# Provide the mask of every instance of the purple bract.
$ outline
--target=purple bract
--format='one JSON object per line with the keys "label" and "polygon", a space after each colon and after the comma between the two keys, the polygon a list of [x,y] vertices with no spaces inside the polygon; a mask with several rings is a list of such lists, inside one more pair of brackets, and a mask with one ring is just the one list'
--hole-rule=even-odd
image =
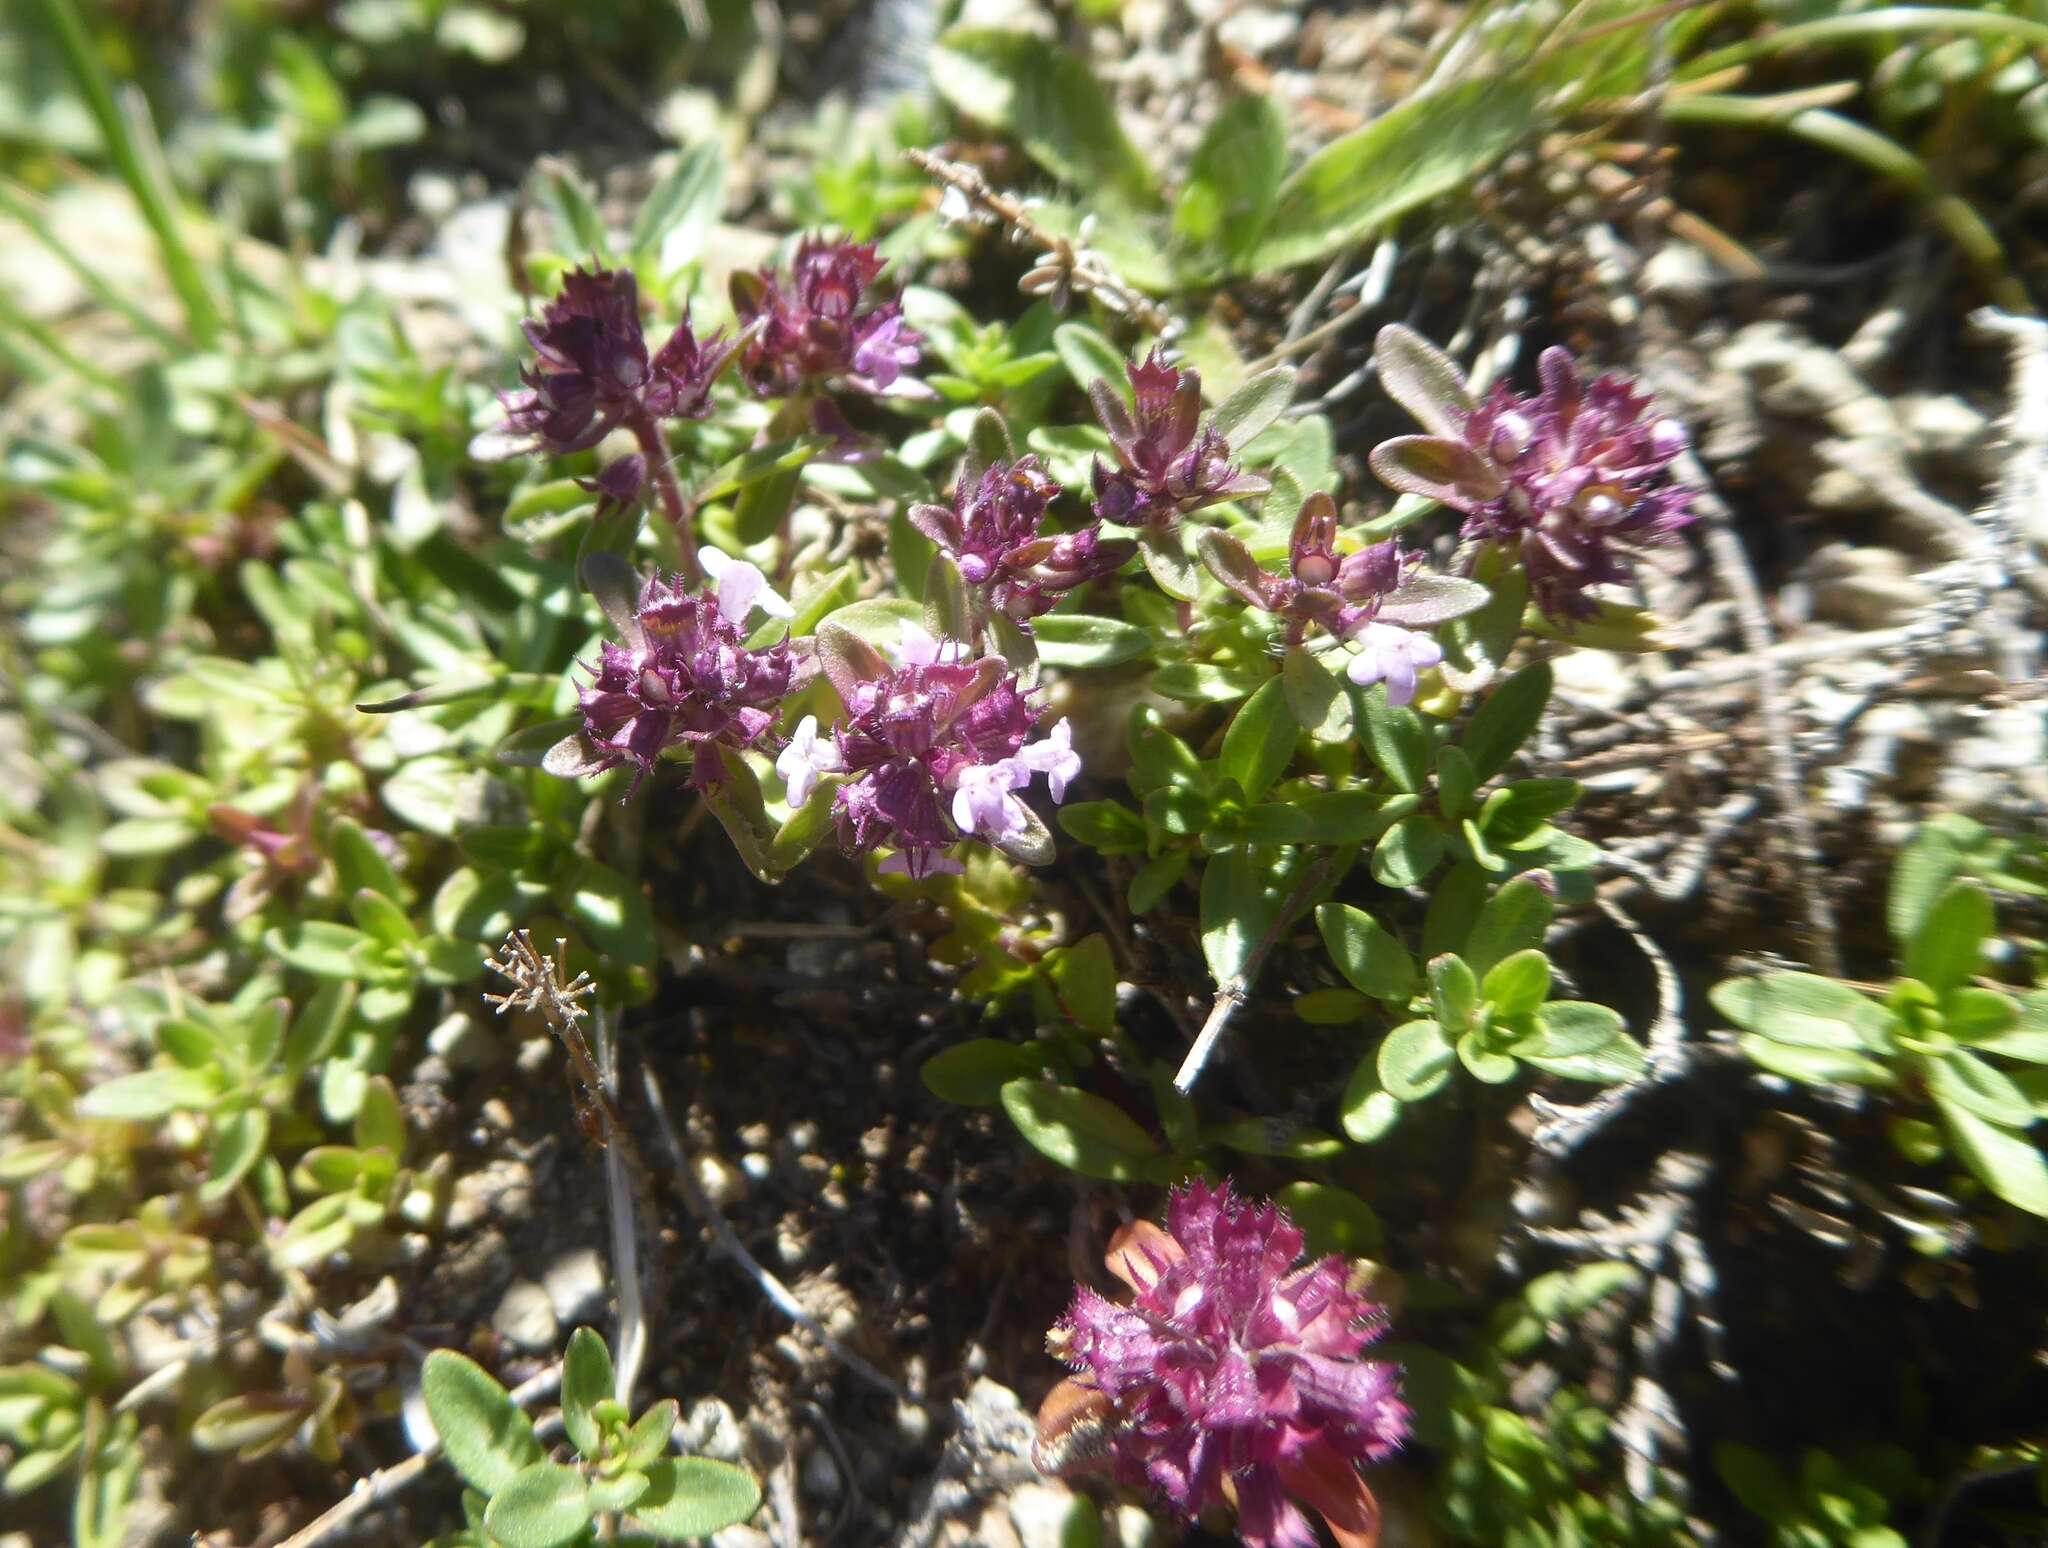
{"label": "purple bract", "polygon": [[844,848],[861,855],[885,844],[894,850],[881,869],[918,877],[962,869],[943,852],[962,837],[977,837],[1030,859],[1031,839],[1044,830],[1016,795],[1035,773],[1044,773],[1057,800],[1081,767],[1064,720],[1041,742],[1026,744],[1039,718],[1007,666],[993,656],[971,660],[957,643],[936,641],[916,625],[905,624],[898,659],[892,665],[856,639],[828,625],[820,633],[820,660],[846,707],[846,718],[829,744],[818,736],[815,721],[807,717],[778,761],[792,806],[804,803],[820,773],[843,773],[833,809]]}
{"label": "purple bract", "polygon": [[872,243],[835,242],[808,236],[800,244],[789,273],[735,274],[730,287],[734,310],[748,334],[739,369],[750,387],[762,397],[792,397],[804,389],[834,381],[867,393],[886,393],[919,364],[921,338],[904,323],[900,301],[875,302],[871,290],[885,263]]}
{"label": "purple bract", "polygon": [[[1540,392],[1521,396],[1502,384],[1477,404],[1423,403],[1421,413],[1439,434],[1396,438],[1375,448],[1370,459],[1375,472],[1392,487],[1439,500],[1465,513],[1464,537],[1516,550],[1527,573],[1532,598],[1547,615],[1562,619],[1591,617],[1598,609],[1589,587],[1629,581],[1631,552],[1663,543],[1691,522],[1690,491],[1671,480],[1671,464],[1688,446],[1682,427],[1654,413],[1650,399],[1621,377],[1606,374],[1586,385],[1570,352],[1553,346],[1539,358]],[[1413,339],[1398,347],[1417,357],[1434,348]]]}
{"label": "purple bract", "polygon": [[623,644],[604,643],[591,687],[579,694],[589,752],[586,773],[630,763],[639,770],[627,795],[635,793],[665,748],[687,743],[693,746],[691,784],[701,789],[714,789],[727,775],[721,751],[736,751],[756,744],[773,724],[777,707],[790,689],[793,664],[786,640],[758,650],[744,645],[748,617],[755,608],[787,617],[787,605],[769,591],[758,568],[707,548],[701,556],[717,584],[693,595],[685,591],[679,577],[649,579],[641,591],[635,613],[633,635]]}
{"label": "purple bract", "polygon": [[654,421],[702,417],[708,410],[710,385],[736,346],[719,337],[698,341],[686,315],[657,353],[650,358],[639,312],[637,284],[631,272],[576,269],[565,276],[560,294],[522,327],[537,359],[521,371],[522,390],[504,395],[506,436],[531,448],[559,454],[589,449],[620,425],[645,417]]}
{"label": "purple bract", "polygon": [[1122,526],[1171,530],[1183,514],[1223,500],[1266,492],[1268,481],[1231,465],[1228,441],[1215,428],[1201,426],[1201,384],[1196,370],[1167,365],[1163,351],[1155,349],[1144,362],[1126,365],[1134,402],[1130,409],[1103,379],[1089,383],[1089,392],[1097,417],[1112,442],[1116,467],[1096,461],[1091,474],[1096,514],[1102,519]]}
{"label": "purple bract", "polygon": [[1033,456],[1012,462],[997,460],[971,480],[963,474],[950,506],[919,504],[910,507],[909,520],[954,560],[966,585],[980,592],[992,606],[1020,623],[1050,610],[1064,593],[1120,566],[1132,553],[1129,543],[1102,543],[1097,525],[1069,534],[1041,537],[1040,530],[1048,505],[1062,491]]}
{"label": "purple bract", "polygon": [[1194,1180],[1172,1195],[1165,1229],[1138,1221],[1113,1238],[1107,1264],[1136,1294],[1123,1306],[1082,1287],[1048,1339],[1050,1350],[1078,1374],[1049,1395],[1040,1417],[1039,1465],[1056,1472],[1074,1459],[1109,1467],[1121,1482],[1152,1489],[1190,1519],[1214,1505],[1235,1503],[1242,1540],[1254,1548],[1308,1548],[1316,1539],[1296,1500],[1320,1512],[1347,1548],[1376,1541],[1378,1512],[1357,1465],[1383,1461],[1403,1442],[1410,1424],[1395,1365],[1359,1358],[1386,1325],[1383,1311],[1349,1287],[1349,1265],[1334,1256],[1297,1268],[1303,1236],[1278,1207],[1237,1199],[1228,1185]]}

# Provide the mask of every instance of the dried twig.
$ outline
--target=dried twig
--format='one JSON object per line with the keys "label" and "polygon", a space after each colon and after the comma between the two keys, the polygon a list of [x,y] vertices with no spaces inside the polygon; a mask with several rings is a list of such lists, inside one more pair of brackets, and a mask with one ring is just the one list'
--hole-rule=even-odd
{"label": "dried twig", "polygon": [[1586,1105],[1563,1107],[1533,1093],[1529,1099],[1532,1110],[1543,1120],[1531,1138],[1535,1148],[1553,1158],[1567,1157],[1623,1112],[1648,1089],[1684,1074],[1692,1059],[1684,1041],[1683,988],[1669,956],[1610,899],[1596,899],[1601,910],[1636,943],[1651,963],[1658,985],[1658,1012],[1647,1037],[1645,1070],[1634,1080],[1608,1088]]}
{"label": "dried twig", "polygon": [[1842,969],[1837,925],[1818,851],[1817,829],[1802,790],[1803,774],[1793,749],[1793,735],[1771,629],[1757,579],[1733,527],[1732,512],[1720,498],[1695,454],[1688,449],[1673,464],[1681,480],[1692,488],[1709,560],[1721,585],[1733,601],[1748,663],[1753,667],[1762,724],[1769,753],[1772,791],[1800,882],[1800,897],[1807,927],[1809,964],[1826,976],[1840,976]]}
{"label": "dried twig", "polygon": [[[421,1477],[439,1456],[442,1448],[437,1440],[405,1460],[359,1481],[351,1493],[283,1542],[277,1548],[311,1548],[337,1535],[362,1513],[388,1501]],[[559,1362],[513,1389],[510,1395],[515,1405],[525,1408],[558,1390],[563,1372]]]}
{"label": "dried twig", "polygon": [[903,153],[909,161],[960,197],[969,216],[1000,224],[1015,239],[1036,246],[1045,256],[1021,284],[1031,294],[1049,294],[1058,310],[1070,293],[1093,295],[1111,310],[1127,316],[1163,338],[1176,337],[1183,327],[1177,319],[1119,276],[1104,256],[1077,240],[1050,231],[1032,215],[1025,202],[992,187],[976,167],[911,147]]}

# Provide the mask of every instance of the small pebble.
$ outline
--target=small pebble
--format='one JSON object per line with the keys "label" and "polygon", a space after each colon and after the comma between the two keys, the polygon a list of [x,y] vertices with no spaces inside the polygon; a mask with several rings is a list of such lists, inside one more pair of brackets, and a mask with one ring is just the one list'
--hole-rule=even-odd
{"label": "small pebble", "polygon": [[771,1164],[768,1156],[760,1151],[750,1151],[742,1156],[739,1164],[741,1172],[749,1179],[756,1182],[766,1181],[771,1172]]}
{"label": "small pebble", "polygon": [[521,1349],[534,1352],[552,1349],[557,1341],[559,1324],[555,1310],[546,1290],[531,1280],[519,1279],[507,1288],[492,1318],[492,1326],[501,1336]]}
{"label": "small pebble", "polygon": [[[1092,1512],[1094,1507],[1058,1484],[1034,1482],[1024,1484],[1013,1491],[1008,1498],[1008,1511],[1023,1548],[1061,1548],[1069,1539],[1069,1525],[1081,1511]],[[1086,1527],[1074,1530],[1074,1540],[1086,1540]]]}
{"label": "small pebble", "polygon": [[843,1492],[844,1482],[839,1466],[828,1448],[819,1446],[809,1450],[802,1461],[799,1481],[801,1492],[809,1499],[825,1503],[837,1502]]}
{"label": "small pebble", "polygon": [[690,1405],[682,1420],[682,1449],[685,1453],[724,1462],[737,1462],[742,1455],[743,1437],[737,1418],[729,1404],[718,1398],[703,1398]]}
{"label": "small pebble", "polygon": [[562,1323],[571,1325],[589,1320],[602,1310],[606,1295],[607,1273],[603,1260],[595,1249],[586,1247],[565,1254],[549,1266],[542,1282],[554,1311]]}
{"label": "small pebble", "polygon": [[729,1209],[744,1201],[748,1191],[746,1178],[741,1171],[716,1154],[707,1152],[699,1155],[693,1162],[693,1169],[699,1186],[709,1201],[720,1209]]}

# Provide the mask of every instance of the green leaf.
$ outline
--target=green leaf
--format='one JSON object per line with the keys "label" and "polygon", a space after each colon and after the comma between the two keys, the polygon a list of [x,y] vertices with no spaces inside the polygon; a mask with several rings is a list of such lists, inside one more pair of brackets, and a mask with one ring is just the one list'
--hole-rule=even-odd
{"label": "green leaf", "polygon": [[994,1106],[1000,1101],[1003,1087],[1011,1081],[1038,1075],[1048,1067],[1048,1056],[1041,1047],[985,1038],[973,1039],[944,1050],[924,1062],[919,1075],[925,1086],[941,1099],[961,1105],[979,1107]]}
{"label": "green leaf", "polygon": [[564,1427],[572,1443],[586,1460],[594,1462],[602,1458],[603,1428],[593,1412],[597,1405],[614,1399],[614,1366],[603,1338],[588,1327],[578,1327],[571,1336],[564,1359],[561,1393]]}
{"label": "green leaf", "polygon": [[[1533,1012],[1547,1001],[1552,981],[1551,965],[1541,950],[1532,948],[1516,952],[1502,959],[1483,974],[1480,987],[1481,998],[1493,1007],[1496,1018],[1510,1018]],[[1578,1051],[1554,1049],[1555,1052]]]}
{"label": "green leaf", "polygon": [[725,169],[723,151],[715,139],[707,139],[683,151],[673,159],[643,201],[629,237],[629,248],[636,257],[655,259],[663,271],[672,272],[698,259],[723,207]]}
{"label": "green leaf", "polygon": [[1327,988],[1300,995],[1292,1002],[1295,1015],[1312,1025],[1345,1025],[1363,1018],[1372,1007],[1372,1000],[1350,988]]}
{"label": "green leaf", "polygon": [[1595,1053],[1626,1038],[1626,1023],[1616,1010],[1596,1003],[1581,1001],[1560,1001],[1544,1004],[1536,1015],[1541,1034],[1541,1046],[1530,1051],[1554,1059]]}
{"label": "green leaf", "polygon": [[383,783],[379,793],[384,805],[397,816],[417,829],[445,838],[454,836],[469,793],[482,777],[467,760],[445,755],[436,755],[410,760]]}
{"label": "green leaf", "polygon": [[1414,95],[1370,123],[1324,147],[1281,185],[1266,231],[1238,266],[1243,274],[1283,268],[1323,258],[1384,228],[1403,214],[1457,189],[1523,140],[1538,123],[1538,96],[1529,82],[1499,78],[1464,82],[1438,91]]}
{"label": "green leaf", "polygon": [[89,1118],[152,1121],[177,1111],[207,1108],[221,1094],[223,1078],[217,1069],[166,1068],[140,1072],[106,1081],[88,1089],[76,1105],[80,1115]]}
{"label": "green leaf", "polygon": [[1754,1033],[1745,1033],[1737,1042],[1745,1056],[1761,1068],[1786,1078],[1812,1084],[1838,1083],[1889,1087],[1894,1079],[1886,1066],[1850,1048],[1783,1042]]}
{"label": "green leaf", "polygon": [[1050,954],[1048,971],[1063,1010],[1082,1030],[1099,1037],[1109,1037],[1115,1030],[1117,974],[1108,942],[1099,932]]}
{"label": "green leaf", "polygon": [[1466,817],[1472,810],[1473,797],[1478,782],[1469,759],[1458,746],[1446,746],[1439,751],[1437,763],[1438,793],[1438,807],[1447,821],[1455,823]]}
{"label": "green leaf", "polygon": [[1465,730],[1460,745],[1471,762],[1476,782],[1482,784],[1499,774],[1537,726],[1553,688],[1553,672],[1548,662],[1536,662],[1515,672],[1496,687],[1483,702]]}
{"label": "green leaf", "polygon": [[1315,912],[1318,929],[1335,966],[1358,991],[1373,998],[1403,1005],[1414,992],[1417,979],[1415,963],[1405,947],[1371,916],[1349,904],[1324,904]]}
{"label": "green leaf", "polygon": [[417,935],[406,913],[389,896],[363,887],[349,899],[350,913],[358,927],[385,947],[404,948],[416,941]]}
{"label": "green leaf", "polygon": [[1102,379],[1113,390],[1128,397],[1126,357],[1096,329],[1085,322],[1071,321],[1059,324],[1053,331],[1054,350],[1077,387],[1085,392],[1092,382]]}
{"label": "green leaf", "polygon": [[1774,1042],[1812,1048],[1882,1050],[1886,1013],[1853,988],[1821,976],[1802,973],[1776,973],[1724,981],[1709,990],[1710,1003],[1739,1028]]}
{"label": "green leaf", "polygon": [[629,1469],[608,1477],[601,1474],[589,1481],[587,1501],[589,1509],[593,1514],[628,1510],[647,1492],[651,1482],[644,1472]]}
{"label": "green leaf", "polygon": [[1922,981],[1940,995],[1967,982],[1979,970],[1984,944],[1994,932],[1996,922],[1993,902],[1987,890],[1972,882],[1957,882],[1945,890],[1926,913],[1907,946],[1901,963],[1904,975]]}
{"label": "green leaf", "polygon": [[931,56],[930,80],[953,107],[967,117],[1011,133],[1046,170],[1095,197],[1139,208],[1157,204],[1152,172],[1123,131],[1111,101],[1078,54],[1056,43],[1028,33],[988,28],[956,27],[941,37]]}
{"label": "green leaf", "polygon": [[1046,665],[1069,670],[1108,667],[1143,658],[1152,650],[1151,637],[1145,630],[1119,620],[1084,614],[1052,613],[1035,620],[1031,627],[1040,660]]}
{"label": "green leaf", "polygon": [[139,858],[167,854],[191,842],[198,837],[198,830],[182,818],[130,818],[112,824],[101,833],[99,843],[102,853],[114,858]]}
{"label": "green leaf", "polygon": [[1446,1041],[1442,1029],[1435,1021],[1424,1019],[1404,1023],[1387,1034],[1377,1053],[1377,1073],[1384,1092],[1403,1102],[1423,1100],[1442,1087],[1449,1077],[1456,1058],[1452,1045]]}
{"label": "green leaf", "polygon": [[1000,1092],[1001,1105],[1028,1143],[1051,1161],[1084,1175],[1115,1181],[1136,1181],[1144,1175],[1143,1163],[1158,1154],[1157,1145],[1133,1119],[1106,1100],[1078,1089],[1031,1078],[1018,1078],[1005,1083]]}
{"label": "green leaf", "polygon": [[1968,869],[1969,857],[1963,839],[1949,824],[1939,819],[1922,826],[1894,862],[1887,906],[1887,918],[1894,940],[1902,955],[1921,930],[1929,913],[1957,879]]}
{"label": "green leaf", "polygon": [[1342,1143],[1335,1138],[1282,1117],[1249,1117],[1214,1125],[1207,1132],[1204,1138],[1245,1154],[1308,1161],[1329,1159],[1342,1152]]}
{"label": "green leaf", "polygon": [[1460,954],[1482,977],[1498,963],[1516,953],[1541,947],[1556,909],[1552,900],[1542,887],[1527,878],[1516,878],[1498,889],[1481,909],[1466,938]]}
{"label": "green leaf", "polygon": [[1430,737],[1419,715],[1409,708],[1389,706],[1384,685],[1375,685],[1361,694],[1363,739],[1372,761],[1404,792],[1421,794],[1428,776],[1431,754]]}
{"label": "green leaf", "polygon": [[1192,858],[1190,850],[1182,848],[1167,851],[1144,865],[1133,877],[1127,894],[1127,906],[1134,916],[1150,912],[1185,875]]}
{"label": "green leaf", "polygon": [[209,1136],[208,1180],[200,1189],[201,1202],[211,1206],[230,1196],[243,1177],[261,1160],[267,1149],[269,1134],[269,1114],[262,1108],[252,1108],[214,1119]]}
{"label": "green leaf", "polygon": [[264,937],[264,947],[290,967],[316,977],[335,979],[356,979],[362,971],[358,953],[369,939],[361,931],[336,923],[317,921],[297,921],[287,926],[267,932]]}
{"label": "green leaf", "polygon": [[1437,1019],[1446,1035],[1464,1031],[1470,1024],[1479,1004],[1478,981],[1470,966],[1456,954],[1444,954],[1430,960],[1427,966],[1430,999]]}
{"label": "green leaf", "polygon": [[1516,1057],[1536,1068],[1560,1077],[1602,1084],[1613,1084],[1634,1080],[1641,1075],[1646,1063],[1646,1054],[1642,1044],[1624,1034],[1589,1053],[1561,1055],[1518,1051]]}
{"label": "green leaf", "polygon": [[1953,1049],[1943,1054],[1931,1056],[1925,1061],[1929,1095],[1939,1104],[1961,1107],[2002,1128],[2025,1131],[2035,1120],[2034,1106],[2012,1079],[1968,1050]]}
{"label": "green leaf", "polygon": [[1237,781],[1247,802],[1260,801],[1293,758],[1299,730],[1288,708],[1284,687],[1277,677],[1262,685],[1242,706],[1225,733],[1219,761],[1222,775]]}
{"label": "green leaf", "polygon": [[1375,846],[1371,862],[1371,872],[1375,880],[1390,888],[1405,888],[1421,881],[1433,871],[1445,853],[1447,841],[1442,827],[1427,815],[1416,813],[1401,820],[1388,829]]}
{"label": "green leaf", "polygon": [[1307,1251],[1313,1258],[1333,1254],[1346,1257],[1362,1256],[1378,1249],[1382,1239],[1381,1223],[1369,1204],[1352,1192],[1333,1185],[1303,1181],[1287,1185],[1276,1191],[1273,1201],[1287,1212],[1306,1237]]}
{"label": "green leaf", "polygon": [[1457,1039],[1455,1050],[1459,1060],[1474,1077],[1487,1084],[1498,1085],[1513,1079],[1517,1072],[1516,1061],[1507,1055],[1487,1048],[1475,1032],[1466,1032]]}
{"label": "green leaf", "polygon": [[692,1457],[662,1460],[646,1467],[650,1487],[633,1508],[633,1515],[641,1527],[661,1539],[672,1541],[705,1537],[748,1519],[758,1507],[761,1493],[755,1479],[742,1468],[708,1459]]}
{"label": "green leaf", "polygon": [[642,890],[612,868],[594,860],[582,860],[576,869],[566,902],[566,912],[583,928],[592,947],[618,963],[652,967],[657,942],[652,911]]}
{"label": "green leaf", "polygon": [[1147,571],[1158,586],[1169,596],[1181,601],[1193,601],[1200,592],[1200,572],[1186,552],[1180,532],[1148,528],[1139,534],[1140,555]]}
{"label": "green leaf", "polygon": [[1276,96],[1260,93],[1234,97],[1217,113],[1189,161],[1186,181],[1173,213],[1174,232],[1185,244],[1227,260],[1239,258],[1256,242],[1283,180],[1286,160],[1286,121]]}
{"label": "green leaf", "polygon": [[741,543],[749,546],[763,542],[780,532],[795,503],[802,477],[802,467],[777,468],[742,485],[733,506],[733,529]]}
{"label": "green leaf", "polygon": [[1146,845],[1146,828],[1142,818],[1121,803],[1105,800],[1074,803],[1061,808],[1058,814],[1059,826],[1070,836],[1091,847],[1112,854],[1142,854]]}
{"label": "green leaf", "polygon": [[1334,743],[1350,742],[1354,734],[1353,702],[1346,685],[1315,652],[1303,645],[1290,646],[1283,659],[1281,678],[1291,713],[1298,724],[1318,740]]}
{"label": "green leaf", "polygon": [[1934,1098],[1958,1156],[1992,1192],[2017,1208],[2048,1218],[2048,1166],[2037,1147],[2027,1138],[1983,1119],[1967,1108],[1947,1102],[1937,1093]]}
{"label": "green leaf", "polygon": [[923,592],[925,626],[935,639],[965,641],[975,637],[967,591],[958,567],[950,556],[943,552],[935,552],[927,568]]}
{"label": "green leaf", "polygon": [[449,1460],[466,1482],[485,1495],[496,1495],[523,1469],[541,1460],[542,1452],[530,1421],[513,1403],[508,1393],[473,1361],[452,1351],[437,1349],[426,1358],[421,1387],[430,1418]]}
{"label": "green leaf", "polygon": [[186,326],[195,345],[212,345],[220,329],[220,312],[200,266],[183,237],[176,193],[145,108],[126,114],[117,101],[93,34],[74,0],[40,0],[39,6],[60,49],[61,58],[80,97],[93,116],[110,162],[136,203],[155,240],[166,274],[181,304]]}
{"label": "green leaf", "polygon": [[644,1469],[666,1453],[679,1413],[678,1401],[672,1398],[660,1400],[634,1421],[627,1433],[622,1448],[621,1459],[627,1467]]}
{"label": "green leaf", "polygon": [[578,1536],[590,1523],[592,1512],[583,1476],[571,1467],[543,1460],[523,1468],[491,1496],[484,1523],[491,1536],[507,1548],[556,1548]]}
{"label": "green leaf", "polygon": [[275,1400],[266,1402],[240,1395],[215,1404],[197,1416],[192,1425],[192,1443],[202,1451],[239,1453],[246,1459],[260,1456],[289,1439],[308,1417],[306,1408],[295,1403],[280,1407]]}
{"label": "green leaf", "polygon": [[1212,975],[1219,985],[1235,979],[1243,972],[1256,945],[1273,924],[1282,898],[1273,885],[1280,867],[1274,866],[1269,855],[1250,848],[1212,856],[1206,865],[1201,883],[1200,920],[1205,957]]}
{"label": "green leaf", "polygon": [[1240,453],[1283,416],[1293,397],[1296,377],[1295,369],[1285,366],[1273,366],[1247,378],[1213,411],[1209,422],[1226,440],[1234,452]]}
{"label": "green leaf", "polygon": [[401,897],[400,883],[391,863],[369,838],[360,824],[346,817],[338,817],[329,826],[327,851],[336,868],[338,891],[346,898],[365,888],[394,901]]}

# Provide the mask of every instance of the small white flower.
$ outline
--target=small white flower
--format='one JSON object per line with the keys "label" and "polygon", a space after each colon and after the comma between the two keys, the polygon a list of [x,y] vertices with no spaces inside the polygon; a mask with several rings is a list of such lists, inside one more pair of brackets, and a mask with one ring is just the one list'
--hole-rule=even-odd
{"label": "small white flower", "polygon": [[1072,745],[1072,730],[1069,720],[1062,717],[1044,739],[1020,748],[1017,758],[1028,770],[1045,774],[1049,791],[1055,803],[1063,802],[1068,783],[1082,772],[1082,760]]}
{"label": "small white flower", "polygon": [[937,640],[918,623],[907,620],[901,625],[900,640],[893,653],[899,666],[924,666],[957,662],[963,656],[965,648],[960,642]]}
{"label": "small white flower", "polygon": [[973,834],[999,841],[1024,831],[1029,823],[1029,813],[1012,793],[1028,784],[1031,771],[1019,759],[1005,759],[989,765],[962,764],[953,775],[954,796],[951,810],[955,824],[965,834]]}
{"label": "small white flower", "polygon": [[786,783],[788,804],[793,808],[802,807],[807,801],[821,773],[840,771],[844,767],[835,743],[819,739],[817,717],[806,715],[797,727],[788,744],[777,757],[775,767]]}
{"label": "small white flower", "polygon": [[789,603],[769,587],[765,575],[752,563],[734,558],[715,548],[707,546],[700,550],[700,561],[705,572],[716,581],[720,613],[726,621],[737,626],[743,625],[754,607],[773,617],[790,618],[794,614]]}
{"label": "small white flower", "polygon": [[1351,638],[1358,649],[1347,667],[1347,676],[1360,687],[1385,681],[1390,705],[1406,705],[1415,694],[1419,674],[1440,664],[1443,658],[1440,646],[1429,635],[1370,620],[1355,631]]}

